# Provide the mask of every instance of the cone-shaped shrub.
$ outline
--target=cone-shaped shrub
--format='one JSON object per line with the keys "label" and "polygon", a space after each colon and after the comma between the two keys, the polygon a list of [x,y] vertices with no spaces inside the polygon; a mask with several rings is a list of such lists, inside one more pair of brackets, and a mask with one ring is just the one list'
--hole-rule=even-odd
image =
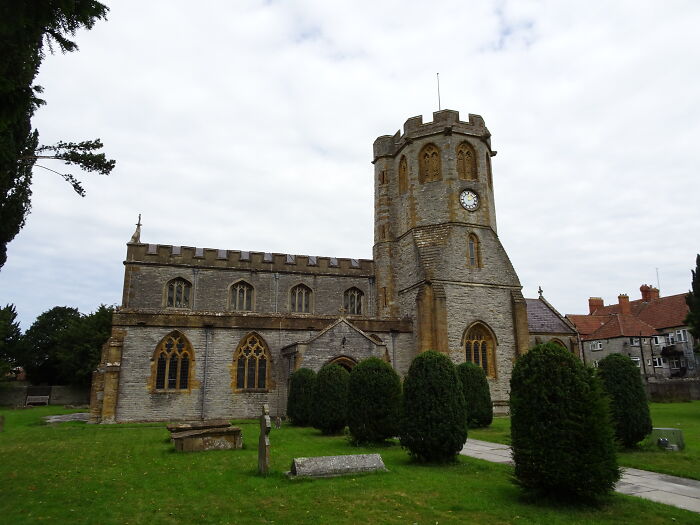
{"label": "cone-shaped shrub", "polygon": [[598,373],[602,380],[604,389],[610,398],[611,411],[616,438],[622,446],[629,448],[634,446],[650,433],[652,429],[652,423],[646,395],[639,370],[629,357],[616,353],[607,356],[599,362]]}
{"label": "cone-shaped shrub", "polygon": [[374,442],[380,442],[398,434],[398,426],[401,395],[401,382],[399,376],[387,362],[377,358],[369,358],[356,365],[350,374],[348,393],[348,426],[353,441],[357,443]]}
{"label": "cone-shaped shrub", "polygon": [[293,373],[290,378],[290,389],[288,394],[287,407],[287,415],[293,425],[300,426],[307,426],[311,425],[312,412],[314,401],[316,374],[311,370],[307,368],[301,368]]}
{"label": "cone-shaped shrub", "polygon": [[467,421],[469,428],[480,428],[489,426],[492,422],[493,418],[493,409],[489,387],[483,368],[471,362],[466,362],[457,366],[457,371],[461,381],[464,398],[465,397]]}
{"label": "cone-shaped shrub", "polygon": [[338,365],[333,364],[322,367],[317,376],[312,414],[312,425],[326,435],[340,432],[346,425],[349,374],[346,369]]}
{"label": "cone-shaped shrub", "polygon": [[467,438],[467,425],[465,415],[465,404],[460,381],[454,365],[446,355],[431,351],[419,354],[413,361],[404,382],[400,436],[401,445],[408,450],[411,456],[420,461],[431,461],[442,462],[452,460],[462,448]]}
{"label": "cone-shaped shrub", "polygon": [[541,495],[578,499],[594,499],[611,491],[619,476],[615,453],[614,436],[609,414],[608,402],[600,381],[592,369],[586,367],[568,351],[556,344],[549,343],[535,347],[516,361],[511,378],[510,406],[511,412],[511,436],[516,482],[528,491]]}

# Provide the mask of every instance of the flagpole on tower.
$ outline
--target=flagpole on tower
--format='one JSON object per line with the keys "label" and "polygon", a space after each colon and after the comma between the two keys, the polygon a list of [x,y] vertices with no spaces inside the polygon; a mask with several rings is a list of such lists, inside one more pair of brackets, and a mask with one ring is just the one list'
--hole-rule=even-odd
{"label": "flagpole on tower", "polygon": [[440,88],[439,76],[439,72],[435,75],[437,75],[437,84],[438,102],[438,110],[441,110]]}

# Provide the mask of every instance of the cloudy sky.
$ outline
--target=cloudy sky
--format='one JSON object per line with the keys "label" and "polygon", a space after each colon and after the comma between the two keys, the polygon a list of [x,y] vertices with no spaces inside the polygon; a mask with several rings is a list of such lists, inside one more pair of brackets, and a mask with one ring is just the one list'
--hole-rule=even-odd
{"label": "cloudy sky", "polygon": [[0,303],[14,302],[25,330],[42,311],[57,305],[76,306],[83,312],[121,301],[124,255],[139,212],[143,216],[142,242],[356,258],[372,257],[373,229],[372,143],[376,136],[395,133],[409,116],[422,115],[427,122],[437,108],[436,73],[440,72],[442,107],[483,116],[492,134],[494,181],[499,233],[529,297],[536,297],[538,285],[561,313],[586,313],[589,295],[615,302],[619,292],[638,298],[641,283],[657,284],[657,267],[662,295],[686,292],[700,243],[700,146],[700,2],[679,0],[614,2],[434,1],[375,1],[203,2],[122,0],[110,2],[109,19],[76,36],[80,52],[46,57],[39,78],[47,102],[34,119],[44,143],[100,137],[117,165],[111,176],[82,176],[88,195],[83,200],[55,174],[36,168],[32,211],[26,226],[9,246],[7,263],[0,273]]}

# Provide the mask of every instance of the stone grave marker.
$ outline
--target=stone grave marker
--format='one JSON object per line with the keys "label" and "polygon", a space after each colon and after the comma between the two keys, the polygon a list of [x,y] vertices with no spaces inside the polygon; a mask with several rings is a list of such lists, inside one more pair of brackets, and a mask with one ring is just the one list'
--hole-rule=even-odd
{"label": "stone grave marker", "polygon": [[294,458],[288,476],[293,477],[330,477],[369,472],[387,471],[380,454],[357,454],[352,455],[309,457]]}
{"label": "stone grave marker", "polygon": [[208,420],[210,421],[187,422],[168,425],[167,428],[170,432],[172,441],[177,452],[192,452],[212,450],[220,450],[241,449],[243,445],[242,431],[240,427],[231,426],[227,420]]}
{"label": "stone grave marker", "polygon": [[259,473],[264,475],[268,473],[270,464],[270,446],[269,435],[271,428],[271,422],[269,414],[269,406],[265,403],[262,407],[262,413],[259,419],[260,423],[260,433],[258,451],[258,469]]}

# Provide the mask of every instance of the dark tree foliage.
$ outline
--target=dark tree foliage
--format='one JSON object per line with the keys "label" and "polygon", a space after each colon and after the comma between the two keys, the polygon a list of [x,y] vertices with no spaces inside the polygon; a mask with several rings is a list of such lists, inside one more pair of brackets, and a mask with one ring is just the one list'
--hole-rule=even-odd
{"label": "dark tree foliage", "polygon": [[603,387],[609,397],[612,417],[616,438],[622,446],[629,448],[634,446],[647,436],[652,431],[652,423],[646,395],[639,370],[629,357],[617,353],[613,353],[600,360],[597,372],[602,379]]}
{"label": "dark tree foliage", "polygon": [[527,491],[542,496],[569,499],[595,500],[611,491],[620,475],[616,459],[613,429],[610,420],[608,402],[599,380],[592,369],[587,368],[567,350],[552,342],[535,347],[517,360],[512,373],[510,401],[511,419],[511,436],[516,482]]}
{"label": "dark tree foliage", "polygon": [[466,405],[466,411],[468,426],[471,428],[480,428],[489,426],[492,422],[493,418],[493,409],[489,386],[483,368],[471,362],[466,362],[457,366],[457,371],[461,381]]}
{"label": "dark tree foliage", "polygon": [[349,373],[341,366],[333,364],[322,367],[317,376],[314,400],[314,408],[312,418],[313,426],[325,434],[335,434],[343,430],[347,421],[347,406]]}
{"label": "dark tree foliage", "polygon": [[686,296],[686,302],[689,308],[689,312],[684,322],[688,325],[695,342],[695,350],[700,352],[700,253],[696,257],[696,266],[695,270],[691,270],[692,273],[691,290]]}
{"label": "dark tree foliage", "polygon": [[[108,8],[99,2],[88,0],[49,0],[15,1],[3,0],[0,4],[0,267],[6,262],[6,247],[23,226],[30,209],[32,170],[38,158],[62,160],[66,164],[75,164],[85,170],[108,174],[114,167],[114,161],[95,151],[103,146],[98,140],[78,143],[64,142],[49,146],[39,146],[37,131],[32,129],[31,120],[36,109],[45,102],[38,97],[43,88],[33,84],[44,56],[45,45],[52,52],[55,44],[63,53],[77,50],[77,45],[70,38],[81,28],[91,29],[97,20],[105,18]],[[80,184],[71,174],[56,172],[69,182],[80,195],[85,194]]]}
{"label": "dark tree foliage", "polygon": [[89,385],[92,373],[100,359],[101,347],[109,338],[113,308],[102,305],[93,314],[81,315],[76,308],[62,307],[55,307],[39,316],[22,338],[21,353],[18,357],[19,362],[24,368],[30,381],[34,383]]}
{"label": "dark tree foliage", "polygon": [[398,428],[401,394],[401,381],[399,376],[387,362],[377,358],[369,358],[357,364],[350,374],[348,393],[348,425],[352,440],[356,443],[381,442],[398,434]]}
{"label": "dark tree foliage", "polygon": [[293,425],[300,426],[308,426],[311,424],[315,390],[316,374],[311,370],[307,368],[301,368],[293,373],[290,378],[290,388],[287,403],[287,415]]}
{"label": "dark tree foliage", "polygon": [[460,381],[454,365],[446,355],[431,350],[418,355],[413,361],[404,382],[400,431],[401,445],[408,450],[411,456],[418,461],[443,462],[453,460],[466,441],[468,429],[465,414],[465,403]]}
{"label": "dark tree foliage", "polygon": [[9,304],[0,309],[0,380],[17,365],[17,357],[21,336],[21,332],[19,324],[16,320],[17,316],[14,305]]}

